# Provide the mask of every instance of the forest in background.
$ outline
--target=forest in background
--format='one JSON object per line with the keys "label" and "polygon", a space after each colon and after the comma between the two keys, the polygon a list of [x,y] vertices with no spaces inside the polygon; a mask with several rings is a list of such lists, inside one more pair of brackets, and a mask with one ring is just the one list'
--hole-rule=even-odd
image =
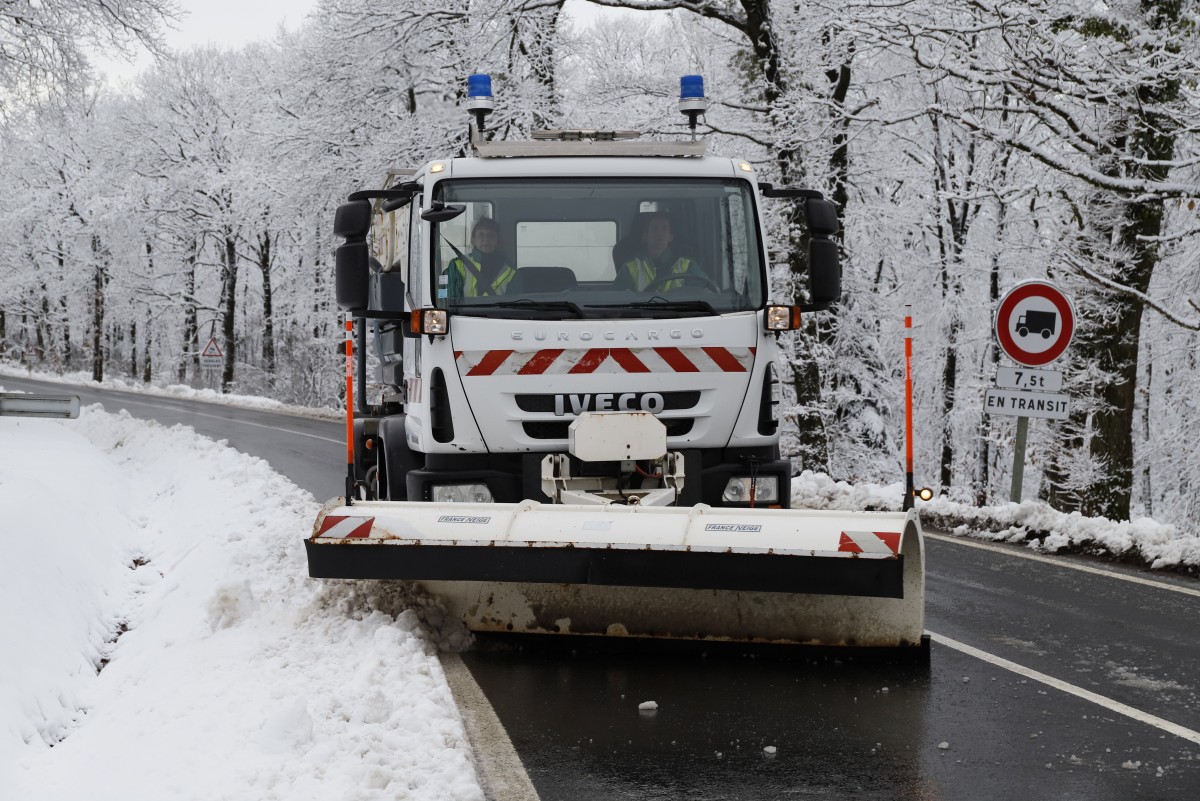
{"label": "forest in background", "polygon": [[[850,481],[893,481],[903,470],[903,309],[914,308],[917,479],[965,503],[1001,503],[1008,497],[1015,418],[984,415],[983,394],[1003,360],[994,343],[991,319],[1001,293],[1021,279],[1049,279],[1073,297],[1080,325],[1063,366],[1073,411],[1068,421],[1031,421],[1025,489],[1058,509],[1118,519],[1145,514],[1194,532],[1200,515],[1200,450],[1186,433],[1200,430],[1200,268],[1200,96],[1200,8],[1195,0],[958,0],[773,2],[766,0],[592,0],[592,5],[649,11],[583,26],[555,0],[322,0],[299,30],[241,48],[165,52],[160,30],[175,12],[169,0],[14,0],[0,12],[0,358],[21,365],[160,383],[202,384],[198,352],[213,334],[227,354],[221,389],[326,407],[340,403],[339,325],[332,289],[332,211],[351,190],[380,185],[388,170],[464,152],[466,75],[488,71],[496,89],[495,137],[522,138],[538,128],[634,128],[651,137],[681,136],[686,122],[674,109],[681,74],[703,73],[711,104],[703,126],[713,153],[751,160],[763,181],[820,189],[837,204],[843,223],[843,301],[832,313],[813,315],[790,343],[783,448],[798,466]],[[767,206],[776,300],[799,300],[804,286],[803,223],[784,201]],[[159,61],[128,89],[115,90],[93,79],[87,47],[151,47]]]}

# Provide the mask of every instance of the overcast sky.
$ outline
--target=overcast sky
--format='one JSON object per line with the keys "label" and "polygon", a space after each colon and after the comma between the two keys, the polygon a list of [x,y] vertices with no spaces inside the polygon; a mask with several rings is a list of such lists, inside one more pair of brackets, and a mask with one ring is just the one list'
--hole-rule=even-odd
{"label": "overcast sky", "polygon": [[[281,23],[290,30],[296,29],[315,6],[317,0],[176,0],[185,13],[175,30],[168,30],[166,37],[169,47],[180,49],[211,43],[235,48],[252,40],[272,38]],[[117,83],[129,79],[152,64],[152,60],[147,52],[133,62],[105,57],[101,54],[95,57],[96,66],[112,81]],[[583,0],[566,0],[563,13],[586,26],[605,17],[648,13],[599,7]]]}
{"label": "overcast sky", "polygon": [[[271,39],[281,23],[293,31],[301,24],[307,14],[316,4],[316,0],[184,0],[176,0],[185,13],[175,30],[167,30],[166,38],[168,45],[177,50],[212,43],[224,46],[235,47],[257,39]],[[97,56],[96,66],[111,79],[119,81],[131,77],[153,63],[151,57],[145,53],[133,63]]]}

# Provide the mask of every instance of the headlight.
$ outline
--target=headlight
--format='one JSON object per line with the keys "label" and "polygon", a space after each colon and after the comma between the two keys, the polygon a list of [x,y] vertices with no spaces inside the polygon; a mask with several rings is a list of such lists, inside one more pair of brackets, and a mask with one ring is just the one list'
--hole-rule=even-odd
{"label": "headlight", "polygon": [[[750,493],[751,479],[747,477],[734,477],[729,480],[721,498],[726,502],[735,503],[750,503]],[[767,476],[754,479],[754,503],[774,503],[779,501],[778,482],[778,476]]]}
{"label": "headlight", "polygon": [[483,484],[461,484],[459,485],[435,485],[432,489],[433,502],[441,503],[493,503],[493,497],[487,486]]}

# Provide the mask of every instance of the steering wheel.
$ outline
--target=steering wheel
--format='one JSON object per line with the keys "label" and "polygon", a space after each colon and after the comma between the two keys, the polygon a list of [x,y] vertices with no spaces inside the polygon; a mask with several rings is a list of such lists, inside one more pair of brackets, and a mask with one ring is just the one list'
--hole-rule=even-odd
{"label": "steering wheel", "polygon": [[669,282],[674,281],[679,281],[683,283],[696,283],[715,293],[720,293],[720,287],[708,276],[700,272],[675,272],[658,275],[643,287],[642,291],[649,291]]}

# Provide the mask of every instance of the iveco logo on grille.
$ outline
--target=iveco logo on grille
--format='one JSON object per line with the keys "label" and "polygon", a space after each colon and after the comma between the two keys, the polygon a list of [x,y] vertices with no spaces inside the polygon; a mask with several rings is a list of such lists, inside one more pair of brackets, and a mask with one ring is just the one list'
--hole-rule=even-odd
{"label": "iveco logo on grille", "polygon": [[759,524],[716,524],[710,523],[705,526],[705,531],[732,532],[760,532],[763,527]]}
{"label": "iveco logo on grille", "polygon": [[563,416],[568,413],[576,415],[591,411],[642,411],[657,414],[665,408],[664,396],[658,392],[641,393],[558,394],[554,396],[554,411],[557,416]]}
{"label": "iveco logo on grille", "polygon": [[447,515],[438,517],[438,523],[457,523],[480,524],[486,524],[490,522],[491,518],[487,517],[459,516],[451,516]]}

